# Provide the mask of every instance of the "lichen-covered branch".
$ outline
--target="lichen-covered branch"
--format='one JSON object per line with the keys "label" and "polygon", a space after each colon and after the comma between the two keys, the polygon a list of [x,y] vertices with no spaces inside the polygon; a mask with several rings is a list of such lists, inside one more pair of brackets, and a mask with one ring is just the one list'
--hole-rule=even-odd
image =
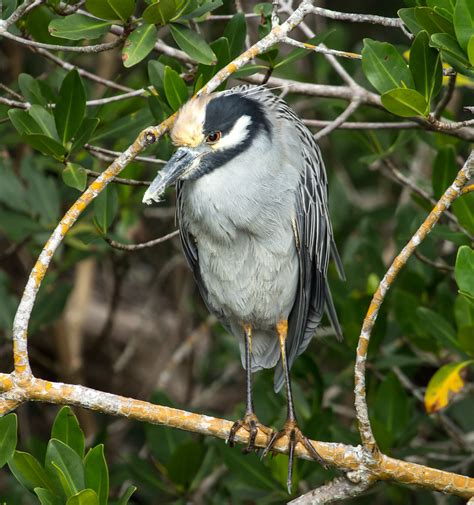
{"label": "lichen-covered branch", "polygon": [[470,179],[474,171],[474,151],[472,151],[464,165],[453,182],[447,189],[436,205],[408,243],[396,257],[376,290],[364,320],[358,344],[354,374],[355,390],[355,405],[360,434],[364,446],[376,461],[381,457],[370,423],[366,398],[366,389],[365,376],[368,347],[371,335],[378,313],[387,293],[398,274],[418,246],[422,242],[438,221],[442,214],[447,210],[454,200],[462,194],[462,189]]}

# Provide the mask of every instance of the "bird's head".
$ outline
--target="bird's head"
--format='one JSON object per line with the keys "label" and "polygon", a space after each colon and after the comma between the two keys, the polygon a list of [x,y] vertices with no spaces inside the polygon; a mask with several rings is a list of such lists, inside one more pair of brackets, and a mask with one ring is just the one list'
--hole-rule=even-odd
{"label": "bird's head", "polygon": [[179,148],[153,181],[143,197],[143,202],[147,204],[158,201],[167,187],[180,180],[195,180],[226,164],[248,149],[260,134],[271,135],[271,126],[261,104],[250,97],[240,93],[227,93],[223,92],[194,98],[181,108],[170,133],[173,144]]}

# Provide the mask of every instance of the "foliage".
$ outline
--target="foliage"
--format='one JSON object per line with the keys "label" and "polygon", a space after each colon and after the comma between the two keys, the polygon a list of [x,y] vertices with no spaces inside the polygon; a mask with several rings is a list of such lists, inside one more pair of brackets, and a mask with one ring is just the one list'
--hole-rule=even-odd
{"label": "foliage", "polygon": [[[9,349],[12,320],[30,268],[57,222],[95,176],[147,126],[158,123],[177,110],[218,71],[244,50],[247,36],[254,43],[271,29],[271,3],[244,5],[247,17],[226,0],[89,0],[85,2],[48,0],[19,19],[9,31],[36,43],[59,44],[64,50],[53,51],[60,65],[43,52],[34,53],[12,41],[1,46],[8,58],[0,103],[2,147],[0,167],[0,352]],[[357,82],[381,100],[382,108],[365,103],[353,114],[352,121],[384,123],[406,119],[417,128],[336,130],[321,140],[329,181],[331,216],[348,280],[341,282],[332,266],[329,279],[346,341],[317,337],[293,367],[295,405],[305,435],[323,440],[359,444],[352,406],[352,372],[357,339],[368,304],[393,255],[401,249],[454,178],[472,140],[472,128],[444,129],[436,123],[471,119],[462,106],[471,106],[474,71],[474,12],[470,0],[394,0],[378,6],[376,14],[401,18],[413,37],[388,27],[327,20],[318,24],[318,35],[294,34],[301,41],[361,54],[361,61],[338,60]],[[151,398],[155,402],[236,418],[243,412],[243,374],[233,368],[240,361],[237,343],[214,322],[204,335],[189,341],[193,350],[177,365],[172,354],[208,317],[174,243],[136,253],[113,250],[104,239],[125,242],[144,241],[169,231],[173,224],[161,207],[147,212],[141,204],[143,188],[118,183],[109,185],[83,214],[53,261],[30,322],[33,367],[59,380],[74,379],[76,359],[84,362],[79,381],[98,389]],[[395,283],[376,323],[369,353],[368,404],[375,436],[383,451],[396,457],[410,457],[426,464],[472,474],[472,443],[466,435],[474,430],[474,413],[469,382],[474,354],[474,194],[462,195],[418,250]],[[286,456],[260,460],[216,441],[165,427],[115,421],[99,416],[83,424],[95,445],[86,451],[83,431],[70,407],[64,407],[51,422],[51,407],[36,407],[18,413],[26,424],[17,450],[17,417],[12,414],[0,419],[0,467],[0,500],[8,503],[53,505],[151,503],[286,503]],[[297,88],[299,83],[316,83],[328,87],[345,83],[320,53],[279,45],[259,57],[221,87],[234,85],[257,74],[287,79],[287,100],[304,119],[333,120],[346,103],[338,97],[316,99]],[[68,338],[76,329],[68,314],[79,291],[81,266],[86,259],[95,264],[94,298],[88,302],[100,312],[84,316],[82,347]],[[280,427],[285,419],[284,398],[272,391],[272,373],[265,371],[255,375],[255,405],[261,422]],[[388,484],[354,503],[435,503],[429,494]],[[294,491],[318,487],[336,473],[309,462],[297,462]],[[120,176],[142,182],[150,180],[161,165],[137,159]],[[147,150],[147,158],[166,159],[174,152],[168,136]],[[66,49],[111,44],[110,51],[79,55]],[[5,20],[21,2],[6,1],[1,15]],[[361,2],[359,11],[375,10],[374,2]],[[172,191],[163,205],[172,210],[174,199]],[[417,188],[415,192],[398,176],[400,172]],[[442,103],[452,85],[455,99]],[[443,409],[442,417],[426,414]],[[141,321],[130,328],[124,320]],[[173,380],[163,378],[169,369]]]}

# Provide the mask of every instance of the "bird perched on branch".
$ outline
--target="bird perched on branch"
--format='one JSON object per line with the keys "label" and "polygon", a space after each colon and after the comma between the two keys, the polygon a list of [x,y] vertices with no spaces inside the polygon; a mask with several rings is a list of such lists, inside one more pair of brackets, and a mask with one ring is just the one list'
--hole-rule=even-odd
{"label": "bird perched on branch", "polygon": [[[315,459],[320,460],[318,453],[298,427],[292,397],[290,369],[295,360],[307,347],[325,311],[339,339],[342,335],[328,284],[327,273],[329,259],[333,256],[341,278],[344,271],[334,242],[328,208],[327,179],[320,151],[310,132],[285,102],[263,87],[239,86],[226,91],[192,99],[179,110],[170,137],[178,149],[144,194],[143,202],[158,201],[167,187],[176,182],[177,190],[177,214],[181,239],[185,255],[207,307],[239,341],[242,362],[247,378],[246,414],[233,425],[228,440],[232,445],[238,429],[245,428],[250,434],[247,450],[253,450],[258,427],[268,435],[268,444],[263,454],[271,450],[277,440],[286,435],[289,441],[288,488],[291,493],[294,447],[301,442]],[[277,393],[285,383],[288,412],[284,430],[272,433],[256,418],[252,397],[252,373],[262,369],[275,367],[274,386]]]}

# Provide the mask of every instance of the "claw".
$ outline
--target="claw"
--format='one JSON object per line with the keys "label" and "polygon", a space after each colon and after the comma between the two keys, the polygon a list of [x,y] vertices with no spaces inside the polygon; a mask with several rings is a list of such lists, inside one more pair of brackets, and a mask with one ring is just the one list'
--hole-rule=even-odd
{"label": "claw", "polygon": [[270,434],[268,428],[260,423],[254,413],[250,414],[246,414],[242,419],[236,421],[232,426],[226,441],[232,448],[234,446],[236,434],[242,428],[243,428],[250,433],[249,441],[246,448],[242,449],[245,454],[258,450],[255,444],[256,439],[259,429],[268,435]]}
{"label": "claw", "polygon": [[273,433],[268,444],[267,445],[262,454],[262,458],[266,456],[271,450],[273,453],[273,447],[277,441],[285,436],[288,436],[288,454],[289,458],[288,463],[287,486],[288,492],[291,496],[292,492],[292,482],[293,472],[294,452],[298,443],[303,444],[314,460],[320,463],[324,468],[328,467],[316,450],[308,438],[303,435],[299,427],[295,421],[287,421],[282,431]]}

